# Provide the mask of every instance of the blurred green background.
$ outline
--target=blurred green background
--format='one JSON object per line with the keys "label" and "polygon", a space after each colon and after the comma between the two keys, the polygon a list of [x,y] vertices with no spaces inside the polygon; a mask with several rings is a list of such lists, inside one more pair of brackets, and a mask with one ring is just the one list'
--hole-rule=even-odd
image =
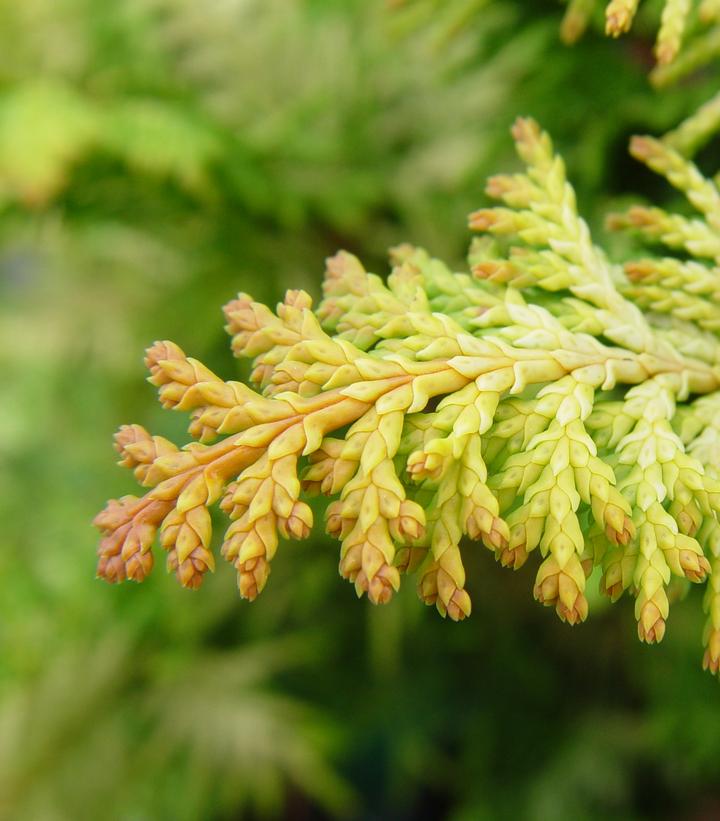
{"label": "blurred green background", "polygon": [[465,214],[483,203],[486,175],[515,167],[508,130],[516,114],[532,114],[552,133],[566,158],[586,216],[602,238],[602,213],[634,192],[665,199],[669,193],[625,157],[626,138],[635,131],[663,132],[711,94],[719,77],[713,69],[659,94],[647,84],[657,5],[649,1],[632,37],[613,43],[601,37],[601,12],[583,41],[571,49],[558,41],[563,4],[552,0],[0,0],[0,818],[40,821],[284,818],[457,819],[720,818],[720,690],[700,668],[700,590],[674,609],[666,640],[654,649],[637,643],[631,603],[595,608],[588,623],[572,630],[531,601],[532,571],[504,572],[482,548],[467,546],[473,617],[462,625],[446,622],[418,603],[411,583],[385,608],[374,609],[337,576],[337,547],[318,532],[306,543],[281,545],[267,589],[255,605],[239,601],[232,568],[223,565],[197,594],[182,590],[159,568],[143,586],[109,587],[94,579],[96,534],[88,523],[107,497],[134,491],[133,478],[115,466],[110,436],[120,423],[136,422],[180,442],[186,419],[160,410],[142,367],[142,349],[156,338],[169,338],[230,379],[243,372],[229,352],[219,307],[241,289],[273,304],[289,285],[319,295],[323,259],[343,246],[383,274],[385,247],[407,239],[461,267],[466,244]]}

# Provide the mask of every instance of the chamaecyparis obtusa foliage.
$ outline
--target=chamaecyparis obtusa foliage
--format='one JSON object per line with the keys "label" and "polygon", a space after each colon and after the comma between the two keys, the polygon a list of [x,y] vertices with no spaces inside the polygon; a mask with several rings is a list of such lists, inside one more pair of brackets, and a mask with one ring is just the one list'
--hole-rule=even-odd
{"label": "chamaecyparis obtusa foliage", "polygon": [[[315,310],[306,292],[290,290],[275,313],[243,293],[224,308],[234,354],[254,359],[250,385],[223,380],[172,342],[155,342],[145,360],[164,407],[191,412],[190,433],[198,442],[181,448],[137,425],[123,426],[115,437],[116,450],[148,493],[112,500],[94,521],[102,533],[98,574],[109,581],[143,580],[151,570],[156,534],[181,585],[196,589],[214,565],[209,507],[217,501],[231,520],[220,553],[236,567],[240,595],[253,601],[266,585],[279,539],[307,539],[315,518],[306,498],[320,492],[335,499],[325,510],[326,531],[341,541],[340,574],[375,603],[386,603],[400,587],[402,575],[416,571],[419,598],[458,621],[472,612],[460,547],[463,536],[483,543],[503,565],[517,569],[539,552],[533,595],[572,625],[587,618],[586,581],[598,568],[601,588],[614,601],[627,591],[634,595],[639,638],[652,644],[665,636],[671,579],[703,584],[720,552],[720,483],[716,467],[720,378],[716,263],[720,255],[720,192],[672,145],[703,129],[703,111],[665,140],[634,138],[630,151],[682,191],[701,216],[695,220],[639,206],[612,220],[615,227],[628,227],[691,258],[644,259],[626,263],[627,279],[592,241],[559,157],[533,120],[519,119],[512,130],[526,173],[491,177],[486,191],[504,204],[472,213],[469,226],[482,235],[470,252],[471,275],[457,274],[419,248],[398,245],[391,253],[392,271],[386,284],[345,251],[328,260],[323,299]],[[716,672],[720,663],[720,600],[714,574],[706,591],[705,666]]]}
{"label": "chamaecyparis obtusa foliage", "polygon": [[[466,816],[580,817],[594,801],[601,819],[619,807],[631,815],[639,770],[649,767],[672,800],[694,807],[717,781],[717,720],[707,685],[693,667],[700,622],[693,598],[674,611],[662,653],[624,652],[629,611],[605,606],[587,585],[592,621],[575,633],[536,613],[531,595],[534,560],[505,579],[487,551],[465,551],[476,615],[458,630],[426,616],[407,583],[389,610],[348,606],[319,526],[311,542],[288,548],[274,565],[271,589],[250,607],[241,607],[226,574],[219,573],[191,598],[156,574],[140,590],[92,585],[94,533],[86,524],[108,494],[122,496],[133,482],[107,459],[107,433],[128,418],[172,439],[181,434],[182,416],[160,413],[137,375],[139,349],[160,333],[177,339],[219,372],[225,347],[216,308],[239,288],[271,301],[289,287],[318,290],[317,262],[341,244],[376,266],[384,248],[404,237],[421,242],[458,268],[466,242],[463,215],[475,206],[486,174],[511,162],[507,127],[519,111],[535,114],[561,145],[595,237],[609,196],[643,183],[627,180],[620,147],[630,128],[661,134],[713,93],[717,77],[707,69],[659,97],[646,87],[646,60],[657,30],[659,4],[644,0],[632,30],[618,42],[601,37],[602,19],[574,50],[557,43],[562,6],[553,0],[420,0],[411,3],[262,0],[197,3],[186,0],[28,0],[0,5],[0,391],[0,579],[1,814],[20,819],[103,818],[111,805],[127,817],[222,818],[248,806],[258,815],[283,815],[298,805],[338,813],[350,805],[411,818],[431,790],[441,805]],[[258,738],[263,739],[262,770],[242,778],[232,761],[252,762]],[[266,638],[297,632],[298,653]],[[694,36],[691,29],[670,69],[680,71]],[[336,778],[339,770],[356,786],[355,805]],[[191,720],[212,705],[212,726]],[[254,683],[238,677],[258,665]]]}

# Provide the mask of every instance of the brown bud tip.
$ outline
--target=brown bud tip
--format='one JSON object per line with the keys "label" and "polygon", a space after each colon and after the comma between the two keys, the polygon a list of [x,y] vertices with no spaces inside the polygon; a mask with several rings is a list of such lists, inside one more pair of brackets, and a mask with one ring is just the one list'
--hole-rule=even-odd
{"label": "brown bud tip", "polygon": [[496,558],[503,567],[510,568],[517,570],[524,565],[528,557],[528,553],[524,544],[513,547],[507,546],[496,552]]}
{"label": "brown bud tip", "polygon": [[624,516],[623,525],[621,530],[617,530],[612,524],[607,523],[605,529],[605,535],[612,544],[626,546],[634,538],[636,530],[633,522],[628,516]]}
{"label": "brown bud tip", "polygon": [[209,570],[214,570],[214,559],[207,549],[197,546],[183,562],[178,563],[177,551],[173,548],[168,554],[167,561],[167,568],[169,572],[174,572],[178,581],[183,587],[195,590],[201,586],[205,573]]}
{"label": "brown bud tip", "polygon": [[157,341],[146,350],[145,361],[146,366],[154,377],[158,369],[157,366],[159,362],[170,360],[182,360],[186,358],[184,353],[180,347],[171,341]]}
{"label": "brown bud tip", "polygon": [[98,578],[102,578],[109,583],[114,584],[124,581],[126,577],[126,571],[125,564],[120,556],[101,556],[98,562],[96,574]]}
{"label": "brown bud tip", "polygon": [[465,589],[458,588],[453,593],[446,607],[447,615],[454,621],[462,621],[471,614],[472,608],[470,596]]}
{"label": "brown bud tip", "polygon": [[703,669],[707,670],[716,675],[720,670],[720,630],[711,628],[706,640],[706,647],[703,659]]}
{"label": "brown bud tip", "polygon": [[469,228],[472,230],[481,231],[487,231],[495,224],[496,220],[495,212],[491,209],[481,209],[472,213],[471,213],[468,219]]}
{"label": "brown bud tip", "polygon": [[624,266],[625,273],[631,281],[636,282],[640,281],[649,276],[653,272],[653,268],[652,264],[646,261],[636,261],[632,262],[627,262]]}
{"label": "brown bud tip", "polygon": [[141,425],[133,424],[131,425],[122,425],[114,435],[114,448],[122,456],[121,465],[128,467],[133,467],[138,464],[137,460],[132,454],[127,452],[126,448],[130,445],[143,442],[148,442],[152,440],[150,433]]}
{"label": "brown bud tip", "polygon": [[398,541],[406,540],[416,540],[422,538],[425,532],[425,515],[423,510],[417,503],[406,499],[401,502],[399,514],[397,518],[396,526]]}
{"label": "brown bud tip", "polygon": [[504,261],[489,260],[473,265],[471,272],[475,278],[485,280],[490,280],[502,282],[506,282],[510,281],[517,276],[518,270],[512,263]]}
{"label": "brown bud tip", "polygon": [[606,23],[605,30],[607,35],[616,38],[629,30],[632,22],[632,16],[625,8],[618,11],[609,11],[606,18]]}
{"label": "brown bud tip", "polygon": [[720,668],[720,657],[711,655],[710,650],[706,650],[703,657],[703,669],[709,671],[713,674],[717,675]]}
{"label": "brown bud tip", "polygon": [[558,601],[556,605],[556,612],[561,620],[573,626],[586,620],[588,613],[588,603],[586,597],[578,591],[575,601],[569,606],[562,603],[562,601]]}
{"label": "brown bud tip", "polygon": [[485,191],[491,197],[499,199],[509,191],[513,189],[513,182],[512,178],[506,175],[497,175],[490,177],[487,181]]}
{"label": "brown bud tip", "polygon": [[286,291],[283,303],[284,306],[295,308],[300,310],[312,308],[312,298],[306,291],[299,289],[290,289]]}
{"label": "brown bud tip", "polygon": [[431,606],[437,603],[438,597],[438,579],[437,581],[438,570],[437,565],[432,564],[425,572],[419,580],[417,589],[419,598],[427,605]]}
{"label": "brown bud tip", "polygon": [[711,570],[708,560],[703,556],[688,550],[681,550],[679,556],[679,562],[686,578],[693,582],[703,582]]}
{"label": "brown bud tip", "polygon": [[130,521],[131,515],[129,509],[134,503],[138,501],[137,497],[131,496],[126,496],[119,499],[112,499],[107,502],[105,508],[97,514],[93,520],[93,525],[103,532],[109,533],[114,531],[122,525]]}
{"label": "brown bud tip", "polygon": [[555,606],[556,612],[562,621],[574,625],[585,620],[588,613],[588,604],[583,592],[578,588],[578,584],[572,576],[562,570],[551,572],[547,575],[543,575],[545,565],[538,570],[538,580],[534,588],[535,599],[545,606]]}
{"label": "brown bud tip", "polygon": [[658,142],[651,137],[643,136],[632,136],[630,143],[629,150],[632,156],[641,161],[646,163],[654,158],[658,156],[660,146]]}
{"label": "brown bud tip", "polygon": [[399,589],[400,581],[399,570],[395,567],[385,564],[384,563],[370,580],[363,569],[359,571],[355,580],[355,586],[358,597],[367,592],[369,600],[374,604],[385,604],[389,602],[395,592]]}
{"label": "brown bud tip", "polygon": [[352,582],[355,582],[362,566],[362,543],[356,543],[347,550],[342,557],[339,564],[339,572],[342,577]]}
{"label": "brown bud tip", "polygon": [[660,642],[664,637],[666,624],[659,609],[653,601],[648,601],[643,605],[638,622],[638,635],[640,640],[649,644]]}
{"label": "brown bud tip", "polygon": [[270,565],[264,557],[257,557],[245,561],[236,566],[238,573],[238,586],[241,597],[250,601],[255,600],[265,587],[270,571]]}
{"label": "brown bud tip", "polygon": [[545,606],[551,606],[555,604],[558,598],[558,574],[553,574],[534,586],[533,593],[534,597],[537,601]]}
{"label": "brown bud tip", "polygon": [[325,279],[327,283],[332,280],[344,279],[347,276],[362,276],[366,272],[357,257],[345,251],[341,250],[334,255],[326,259]]}
{"label": "brown bud tip", "polygon": [[443,458],[437,454],[428,454],[422,451],[416,451],[409,456],[406,465],[406,469],[410,477],[414,481],[421,481],[427,479],[436,479],[440,477],[443,469]]}
{"label": "brown bud tip", "polygon": [[493,517],[490,529],[486,532],[482,533],[481,537],[484,544],[487,548],[495,551],[496,553],[505,551],[509,545],[509,529],[507,523],[502,519],[498,517]]}
{"label": "brown bud tip", "polygon": [[[632,206],[626,214],[627,220],[632,226],[640,228],[654,225],[656,221],[651,211],[645,207],[639,206]],[[623,215],[618,215],[621,220]]]}
{"label": "brown bud tip", "polygon": [[310,534],[313,522],[311,510],[308,505],[303,502],[295,502],[291,512],[287,519],[280,518],[278,521],[278,528],[284,538],[300,540],[308,538]]}
{"label": "brown bud tip", "polygon": [[534,119],[527,117],[518,117],[512,127],[511,132],[514,140],[519,143],[528,144],[539,140],[541,132],[539,125]]}
{"label": "brown bud tip", "polygon": [[258,317],[253,309],[253,298],[244,293],[240,293],[237,298],[230,301],[224,305],[222,309],[227,323],[226,329],[229,333],[234,334],[242,332],[253,332],[258,330],[260,326]]}
{"label": "brown bud tip", "polygon": [[154,563],[152,554],[149,550],[143,553],[138,551],[129,558],[126,563],[126,568],[127,578],[133,581],[142,582],[151,571]]}
{"label": "brown bud tip", "polygon": [[614,565],[605,572],[601,578],[600,583],[600,592],[615,602],[621,597],[624,590],[619,565]]}

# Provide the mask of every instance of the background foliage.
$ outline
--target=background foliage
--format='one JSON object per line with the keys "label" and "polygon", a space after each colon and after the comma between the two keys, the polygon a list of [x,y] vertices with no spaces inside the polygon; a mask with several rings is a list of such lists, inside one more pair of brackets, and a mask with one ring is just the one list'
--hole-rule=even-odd
{"label": "background foliage", "polygon": [[651,2],[629,37],[614,43],[600,37],[602,15],[577,47],[559,43],[562,6],[552,0],[344,0],[125,0],[0,0],[0,580],[0,817],[11,819],[221,819],[245,817],[481,818],[578,819],[666,817],[711,818],[720,813],[720,699],[716,684],[697,664],[700,607],[679,605],[667,637],[658,649],[635,643],[630,605],[595,612],[587,625],[571,630],[528,599],[528,580],[500,570],[485,550],[469,556],[475,609],[469,622],[450,625],[419,605],[410,586],[382,610],[357,602],[336,574],[336,553],[319,532],[309,543],[284,545],[264,596],[252,606],[239,602],[224,566],[193,595],[157,571],[147,585],[109,588],[93,580],[95,535],[88,523],[106,497],[130,491],[132,481],[113,466],[110,435],[121,422],[134,421],[172,438],[184,421],[160,411],[142,369],[141,352],[154,338],[170,338],[224,374],[238,372],[223,335],[220,306],[241,289],[275,302],[290,285],[318,294],[323,258],[343,246],[382,272],[386,246],[414,240],[461,266],[467,240],[465,214],[482,203],[485,176],[513,165],[507,129],[517,113],[532,114],[553,134],[566,157],[586,214],[601,232],[601,213],[633,192],[652,198],[670,195],[625,156],[626,138],[635,131],[663,132],[711,94],[718,78],[713,67],[660,94],[647,81],[656,22]]}

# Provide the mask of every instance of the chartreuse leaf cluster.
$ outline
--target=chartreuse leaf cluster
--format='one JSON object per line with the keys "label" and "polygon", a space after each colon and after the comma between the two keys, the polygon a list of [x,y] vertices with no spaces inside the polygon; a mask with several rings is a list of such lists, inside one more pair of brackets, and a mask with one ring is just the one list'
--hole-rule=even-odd
{"label": "chartreuse leaf cluster", "polygon": [[224,307],[234,355],[254,360],[249,384],[222,379],[171,342],[156,342],[145,360],[164,407],[190,413],[193,442],[182,448],[135,425],[121,427],[115,438],[116,450],[147,492],[110,501],[94,522],[101,531],[98,574],[110,582],[144,579],[153,566],[152,544],[159,539],[169,568],[184,587],[197,588],[214,565],[209,508],[217,502],[230,519],[220,552],[236,569],[240,596],[252,600],[265,588],[280,539],[305,539],[314,525],[310,496],[330,496],[325,513],[326,530],[340,541],[339,573],[376,604],[387,602],[412,571],[421,600],[457,621],[472,613],[462,554],[478,541],[506,567],[536,566],[533,596],[572,625],[588,617],[587,583],[596,568],[601,589],[614,601],[626,592],[634,597],[639,639],[652,643],[663,639],[672,595],[679,583],[707,583],[706,667],[720,667],[720,593],[713,570],[720,560],[720,462],[720,342],[717,335],[720,192],[673,144],[702,127],[696,117],[662,141],[646,137],[634,139],[631,152],[685,193],[700,215],[695,219],[640,207],[610,220],[676,252],[672,258],[647,257],[621,267],[610,262],[577,212],[575,194],[548,136],[531,119],[518,119],[512,131],[525,172],[491,177],[486,191],[501,204],[472,213],[469,226],[479,235],[470,249],[470,273],[456,273],[422,249],[405,245],[392,249],[388,281],[366,271],[357,258],[342,251],[327,261],[322,300],[315,308],[307,292],[290,290],[274,311],[243,293]]}

